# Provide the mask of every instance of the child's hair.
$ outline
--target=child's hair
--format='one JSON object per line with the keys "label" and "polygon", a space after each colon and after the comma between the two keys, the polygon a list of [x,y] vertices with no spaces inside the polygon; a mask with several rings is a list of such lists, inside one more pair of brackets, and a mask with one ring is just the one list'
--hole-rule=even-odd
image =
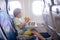
{"label": "child's hair", "polygon": [[20,8],[16,8],[13,12],[15,18],[19,13],[21,13],[21,9]]}

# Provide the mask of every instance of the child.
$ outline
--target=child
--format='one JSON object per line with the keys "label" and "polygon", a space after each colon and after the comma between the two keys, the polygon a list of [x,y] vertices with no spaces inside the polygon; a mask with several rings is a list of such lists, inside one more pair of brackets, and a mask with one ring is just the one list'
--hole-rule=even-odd
{"label": "child", "polygon": [[22,9],[16,8],[13,13],[14,13],[14,21],[15,27],[18,33],[18,35],[23,34],[26,29],[25,26],[26,24],[29,20],[29,18],[25,18],[25,20],[23,22],[21,18],[22,17],[21,10]]}
{"label": "child", "polygon": [[[22,21],[21,17],[22,17],[21,13],[21,9],[17,8],[16,8],[13,13],[14,13],[14,21],[15,27],[18,33],[18,37],[19,35],[21,38],[21,34],[22,36],[26,30],[25,26],[28,21],[30,20],[29,17],[25,17],[24,19],[26,20]],[[37,37],[41,39],[42,40],[44,40],[42,36],[35,30],[34,29],[30,31],[32,32],[30,33],[34,33],[32,34],[37,35]],[[24,38],[24,39],[25,39],[26,38]],[[23,39],[23,38],[22,38],[22,39]]]}

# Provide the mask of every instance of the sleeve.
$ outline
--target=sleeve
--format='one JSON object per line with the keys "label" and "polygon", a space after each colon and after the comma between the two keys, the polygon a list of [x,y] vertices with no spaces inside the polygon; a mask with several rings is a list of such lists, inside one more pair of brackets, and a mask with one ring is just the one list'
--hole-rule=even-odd
{"label": "sleeve", "polygon": [[20,19],[14,19],[14,24],[17,25],[21,24],[22,23],[18,20]]}

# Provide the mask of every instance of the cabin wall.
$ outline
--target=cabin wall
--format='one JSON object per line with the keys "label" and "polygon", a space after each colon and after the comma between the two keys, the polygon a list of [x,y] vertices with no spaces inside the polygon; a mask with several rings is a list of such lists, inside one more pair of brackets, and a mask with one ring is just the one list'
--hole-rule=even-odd
{"label": "cabin wall", "polygon": [[[22,11],[23,17],[28,16],[32,19],[30,20],[37,23],[44,23],[43,18],[43,16],[41,14],[39,17],[34,15],[32,11],[32,2],[36,0],[18,0],[16,1],[20,1],[22,5],[22,9],[23,13]],[[13,1],[11,0],[10,0],[8,1]],[[14,1],[16,0],[12,0]]]}
{"label": "cabin wall", "polygon": [[[18,1],[20,1],[22,5],[22,9],[23,13],[22,11],[23,17],[28,16],[32,19],[30,20],[38,23],[44,23],[42,15],[38,16],[40,17],[34,15],[32,11],[32,2],[35,0],[16,0]],[[4,1],[5,0],[0,0],[0,8],[2,8],[2,10],[6,10],[6,5]],[[11,1],[15,1],[15,0],[8,0]]]}
{"label": "cabin wall", "polygon": [[24,1],[26,5],[25,6],[25,14],[26,16],[30,16],[31,20],[36,22],[39,23],[44,23],[42,15],[38,16],[40,17],[34,15],[32,11],[32,4],[34,0],[26,0]]}

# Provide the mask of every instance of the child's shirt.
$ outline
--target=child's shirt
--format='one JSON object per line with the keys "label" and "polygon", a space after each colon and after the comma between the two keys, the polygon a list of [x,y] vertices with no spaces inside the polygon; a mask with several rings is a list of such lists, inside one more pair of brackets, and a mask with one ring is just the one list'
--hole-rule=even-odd
{"label": "child's shirt", "polygon": [[[26,31],[26,27],[24,25],[21,29],[20,27],[21,30]],[[18,20],[22,23],[25,21],[23,20],[25,19],[21,18]]]}
{"label": "child's shirt", "polygon": [[26,29],[25,27],[19,28],[21,27],[16,26],[22,23],[24,21],[20,18],[15,17],[14,20],[14,24],[16,29],[18,33],[19,34],[23,34]]}

